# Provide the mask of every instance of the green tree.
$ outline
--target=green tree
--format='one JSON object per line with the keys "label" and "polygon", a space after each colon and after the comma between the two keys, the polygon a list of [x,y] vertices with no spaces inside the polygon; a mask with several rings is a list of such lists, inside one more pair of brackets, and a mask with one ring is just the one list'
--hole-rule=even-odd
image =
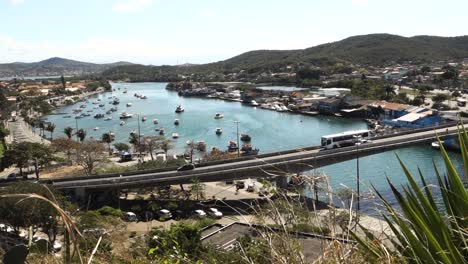
{"label": "green tree", "polygon": [[117,151],[122,152],[128,152],[130,150],[130,146],[128,144],[119,142],[120,143],[115,143],[114,146]]}
{"label": "green tree", "polygon": [[2,167],[7,167],[15,165],[20,171],[20,175],[23,175],[23,179],[27,179],[27,174],[23,174],[23,168],[28,166],[31,159],[31,146],[29,142],[20,142],[22,143],[13,144],[9,149],[5,151],[4,155],[2,158]]}
{"label": "green tree", "polygon": [[110,145],[114,140],[114,135],[109,132],[110,133],[104,133],[101,138],[101,140],[107,144],[108,146],[108,152],[110,156],[112,153],[111,149],[111,145]]}
{"label": "green tree", "polygon": [[73,128],[68,126],[69,127],[65,127],[64,130],[64,132],[68,139],[72,139],[73,133],[74,128],[73,130]]}
{"label": "green tree", "polygon": [[63,75],[61,75],[61,79],[60,77],[61,81],[63,90],[64,89],[66,88],[66,83],[65,79]]}
{"label": "green tree", "polygon": [[77,137],[78,137],[80,142],[83,142],[85,139],[87,134],[85,130],[83,129],[78,129],[78,131],[76,133]]}
{"label": "green tree", "polygon": [[171,257],[173,262],[167,262],[170,263],[181,263],[177,261],[186,260],[182,263],[188,263],[186,257],[196,259],[201,253],[202,247],[200,230],[192,224],[176,224],[171,226],[170,229],[166,231],[158,229],[153,230],[149,236],[153,238],[149,242],[149,255],[155,258],[157,258],[162,256]]}
{"label": "green tree", "polygon": [[3,143],[5,142],[5,138],[9,135],[10,132],[9,131],[1,122],[0,124],[0,143],[4,144]]}
{"label": "green tree", "polygon": [[49,123],[46,128],[46,130],[50,132],[51,136],[51,139],[53,139],[53,133],[56,127],[56,125],[52,123]]}
{"label": "green tree", "polygon": [[48,146],[42,144],[36,143],[29,143],[30,145],[29,149],[31,158],[32,159],[35,171],[36,179],[39,180],[39,166],[42,167],[51,163],[54,159],[54,157],[51,150]]}
{"label": "green tree", "polygon": [[105,157],[102,155],[105,150],[104,146],[100,143],[94,140],[86,140],[88,141],[83,141],[77,149],[77,153],[75,158],[78,165],[82,166],[86,174],[87,175],[91,175],[97,163],[105,161]]}

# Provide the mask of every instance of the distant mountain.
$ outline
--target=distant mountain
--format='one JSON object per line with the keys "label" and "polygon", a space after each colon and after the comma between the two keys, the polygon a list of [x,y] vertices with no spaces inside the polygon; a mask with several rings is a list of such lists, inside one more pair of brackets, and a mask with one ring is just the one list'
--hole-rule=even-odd
{"label": "distant mountain", "polygon": [[260,50],[247,52],[226,60],[213,63],[198,65],[193,65],[189,67],[177,66],[164,66],[158,67],[154,66],[128,65],[111,68],[103,73],[106,77],[117,78],[122,75],[135,80],[143,79],[148,80],[157,79],[157,76],[163,76],[163,79],[170,75],[178,73],[187,74],[193,73],[230,72],[237,72],[242,69],[252,73],[261,72],[267,70],[277,70],[287,65],[296,64],[322,66],[329,66],[339,62],[357,64],[364,66],[382,66],[411,61],[415,63],[429,63],[435,61],[468,58],[468,36],[452,37],[420,36],[408,37],[386,34],[371,34],[350,37],[340,41],[324,44],[301,50]]}
{"label": "distant mountain", "polygon": [[132,65],[132,63],[126,62],[120,62],[105,64],[97,64],[54,57],[42,61],[30,63],[16,62],[12,63],[0,64],[0,77],[21,76],[30,76],[75,75],[89,74],[100,73],[110,68],[118,66],[128,65]]}

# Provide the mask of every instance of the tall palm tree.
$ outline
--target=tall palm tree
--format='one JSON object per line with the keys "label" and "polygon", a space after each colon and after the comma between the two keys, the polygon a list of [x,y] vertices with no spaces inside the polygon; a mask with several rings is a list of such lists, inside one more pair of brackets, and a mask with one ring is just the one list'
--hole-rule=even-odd
{"label": "tall palm tree", "polygon": [[102,141],[108,144],[108,150],[110,156],[112,154],[111,150],[111,146],[110,145],[114,140],[114,136],[109,132],[110,133],[106,133],[102,134],[102,138],[101,136]]}
{"label": "tall palm tree", "polygon": [[81,129],[79,129],[76,133],[77,137],[79,138],[80,142],[83,142],[85,139],[86,138],[86,134],[87,134],[85,130]]}
{"label": "tall palm tree", "polygon": [[68,138],[68,139],[72,139],[73,133],[73,128],[71,127],[66,127],[65,129],[64,127],[64,132]]}
{"label": "tall palm tree", "polygon": [[52,123],[51,123],[47,125],[46,130],[50,132],[51,134],[51,139],[53,139],[53,133],[56,127],[56,125]]}

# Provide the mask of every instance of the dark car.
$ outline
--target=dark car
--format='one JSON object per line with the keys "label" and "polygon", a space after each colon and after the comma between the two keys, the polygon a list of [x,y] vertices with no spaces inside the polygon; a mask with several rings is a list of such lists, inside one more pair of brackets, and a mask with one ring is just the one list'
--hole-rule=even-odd
{"label": "dark car", "polygon": [[183,165],[176,170],[178,171],[186,171],[195,169],[195,165],[190,163],[191,164],[187,164]]}
{"label": "dark car", "polygon": [[178,209],[179,210],[174,210],[172,213],[173,218],[176,220],[185,219],[183,218],[187,218],[191,215],[190,214],[188,211]]}

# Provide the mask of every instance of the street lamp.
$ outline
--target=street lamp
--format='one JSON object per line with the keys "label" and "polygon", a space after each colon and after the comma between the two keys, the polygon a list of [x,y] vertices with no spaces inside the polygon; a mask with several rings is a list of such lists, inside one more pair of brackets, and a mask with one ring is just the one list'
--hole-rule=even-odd
{"label": "street lamp", "polygon": [[359,146],[361,143],[361,135],[357,135],[359,136],[354,136],[357,140],[356,144],[355,142],[356,150],[356,162],[357,180],[357,209],[359,212],[360,208],[360,182],[359,163]]}
{"label": "street lamp", "polygon": [[238,157],[240,157],[240,152],[239,137],[239,125],[240,121],[233,121],[236,123],[236,127],[237,143],[237,147]]}

